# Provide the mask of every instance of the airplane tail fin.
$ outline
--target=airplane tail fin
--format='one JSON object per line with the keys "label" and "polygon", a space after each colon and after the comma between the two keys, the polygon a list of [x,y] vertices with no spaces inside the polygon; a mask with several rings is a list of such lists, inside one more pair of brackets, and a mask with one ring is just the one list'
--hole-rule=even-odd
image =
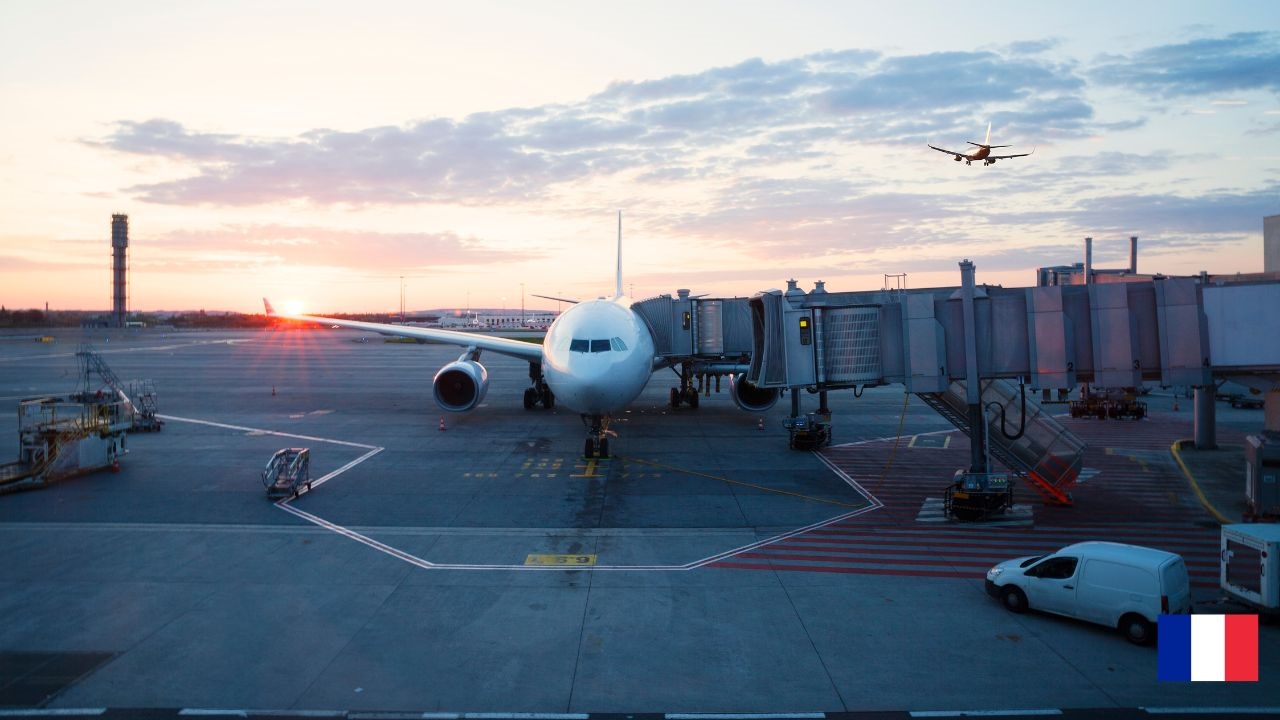
{"label": "airplane tail fin", "polygon": [[619,210],[618,215],[617,261],[615,297],[619,298],[623,297],[622,264],[622,214]]}
{"label": "airplane tail fin", "polygon": [[990,137],[992,124],[989,120],[989,123],[985,139],[983,144],[990,147]]}
{"label": "airplane tail fin", "polygon": [[266,316],[273,316],[276,314],[274,309],[271,303],[268,299],[264,297],[263,299],[265,311]]}

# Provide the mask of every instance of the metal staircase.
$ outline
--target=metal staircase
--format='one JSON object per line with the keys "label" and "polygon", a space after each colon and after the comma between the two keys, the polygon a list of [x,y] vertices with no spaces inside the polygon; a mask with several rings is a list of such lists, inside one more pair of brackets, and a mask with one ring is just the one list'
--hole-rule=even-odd
{"label": "metal staircase", "polygon": [[[1071,491],[1081,468],[1085,444],[1035,404],[1025,404],[1025,419],[1023,411],[1024,404],[1019,390],[1005,380],[982,380],[982,402],[987,420],[988,453],[1012,472],[1022,478],[1050,504],[1072,505]],[[953,382],[945,393],[916,393],[929,406],[971,438],[973,433],[969,422],[965,383]]]}
{"label": "metal staircase", "polygon": [[92,345],[87,343],[83,343],[78,346],[76,354],[81,363],[81,376],[83,383],[82,392],[91,393],[90,379],[91,373],[96,373],[108,387],[124,400],[128,401],[128,397],[125,393],[123,384],[101,357]]}

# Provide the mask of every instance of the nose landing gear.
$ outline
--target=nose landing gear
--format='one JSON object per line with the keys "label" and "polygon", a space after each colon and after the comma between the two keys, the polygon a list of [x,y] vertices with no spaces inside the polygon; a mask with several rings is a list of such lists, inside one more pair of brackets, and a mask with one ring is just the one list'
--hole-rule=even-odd
{"label": "nose landing gear", "polygon": [[539,363],[530,363],[529,375],[534,387],[525,389],[523,397],[523,404],[525,409],[532,409],[540,403],[547,410],[555,408],[555,398],[554,394],[546,383],[541,372],[541,367]]}
{"label": "nose landing gear", "polygon": [[583,422],[588,428],[588,436],[585,440],[583,458],[597,457],[601,459],[606,459],[610,457],[609,450],[609,436],[616,434],[608,430],[609,417],[600,415],[581,415]]}

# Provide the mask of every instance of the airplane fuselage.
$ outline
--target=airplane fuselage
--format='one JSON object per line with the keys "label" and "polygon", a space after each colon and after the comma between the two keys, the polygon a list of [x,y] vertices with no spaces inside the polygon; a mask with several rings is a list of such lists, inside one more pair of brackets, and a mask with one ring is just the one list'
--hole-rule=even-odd
{"label": "airplane fuselage", "polygon": [[563,312],[549,328],[544,340],[542,367],[543,377],[559,403],[570,409],[586,415],[609,415],[623,410],[640,395],[652,374],[654,354],[654,343],[647,326],[631,308],[629,297],[580,302]]}

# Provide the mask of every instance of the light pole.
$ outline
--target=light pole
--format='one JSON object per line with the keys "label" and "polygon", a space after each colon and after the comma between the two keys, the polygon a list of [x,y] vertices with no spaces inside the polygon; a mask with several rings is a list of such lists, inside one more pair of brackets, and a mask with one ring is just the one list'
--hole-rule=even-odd
{"label": "light pole", "polygon": [[521,317],[520,324],[522,328],[525,326],[525,284],[520,282],[521,292]]}
{"label": "light pole", "polygon": [[400,321],[403,325],[405,321],[405,304],[404,281],[404,276],[400,276]]}

